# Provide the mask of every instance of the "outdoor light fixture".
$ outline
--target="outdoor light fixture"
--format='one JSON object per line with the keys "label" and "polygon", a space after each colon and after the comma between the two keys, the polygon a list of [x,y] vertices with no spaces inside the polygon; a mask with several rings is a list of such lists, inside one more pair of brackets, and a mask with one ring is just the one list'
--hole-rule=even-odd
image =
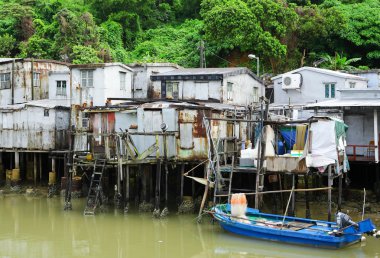
{"label": "outdoor light fixture", "polygon": [[259,72],[259,57],[257,57],[257,56],[253,54],[249,54],[248,57],[250,59],[256,59],[257,61],[257,75],[260,79]]}

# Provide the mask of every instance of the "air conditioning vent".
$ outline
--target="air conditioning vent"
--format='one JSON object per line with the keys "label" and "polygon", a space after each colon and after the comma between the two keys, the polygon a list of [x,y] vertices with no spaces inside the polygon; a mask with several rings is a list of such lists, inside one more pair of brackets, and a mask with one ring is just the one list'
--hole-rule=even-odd
{"label": "air conditioning vent", "polygon": [[284,74],[282,78],[282,89],[286,90],[291,89],[299,89],[301,86],[301,74]]}

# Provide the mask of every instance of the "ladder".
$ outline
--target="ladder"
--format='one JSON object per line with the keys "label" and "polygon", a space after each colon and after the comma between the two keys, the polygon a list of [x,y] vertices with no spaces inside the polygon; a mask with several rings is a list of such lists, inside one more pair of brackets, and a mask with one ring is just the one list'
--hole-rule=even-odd
{"label": "ladder", "polygon": [[218,171],[216,174],[215,178],[214,199],[214,203],[222,203],[221,201],[222,197],[216,197],[219,195],[227,195],[228,197],[228,204],[230,201],[231,195],[234,190],[232,187],[232,180],[234,172],[234,157],[233,155],[232,160],[232,161],[230,165],[227,164],[223,166],[218,166]]}
{"label": "ladder", "polygon": [[106,160],[104,159],[97,159],[94,163],[94,167],[89,190],[87,198],[86,206],[84,211],[84,215],[95,215],[95,212],[96,208],[102,204],[102,188],[101,183],[103,175],[104,169],[105,171]]}

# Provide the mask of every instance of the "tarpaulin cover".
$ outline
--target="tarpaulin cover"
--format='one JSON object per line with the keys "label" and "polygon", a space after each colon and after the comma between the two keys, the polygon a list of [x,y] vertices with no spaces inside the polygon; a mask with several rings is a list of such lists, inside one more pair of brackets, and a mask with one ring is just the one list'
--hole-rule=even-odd
{"label": "tarpaulin cover", "polygon": [[311,155],[307,155],[306,159],[306,163],[308,167],[322,167],[327,166],[331,164],[335,164],[338,159],[337,147],[336,140],[335,121],[329,120],[321,121],[311,124]]}
{"label": "tarpaulin cover", "polygon": [[294,126],[289,126],[287,127],[280,127],[280,133],[283,138],[285,142],[285,145],[287,150],[291,150],[296,141],[296,127]]}

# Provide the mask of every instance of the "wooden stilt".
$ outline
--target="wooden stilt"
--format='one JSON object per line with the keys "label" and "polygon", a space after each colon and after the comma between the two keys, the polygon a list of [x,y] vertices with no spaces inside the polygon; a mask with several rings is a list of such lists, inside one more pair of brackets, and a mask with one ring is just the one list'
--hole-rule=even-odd
{"label": "wooden stilt", "polygon": [[156,178],[156,182],[155,199],[155,209],[154,214],[157,214],[157,212],[159,216],[160,212],[160,196],[161,174],[161,160],[159,160],[157,161]]}
{"label": "wooden stilt", "polygon": [[[284,193],[280,192],[280,203],[283,213],[285,210],[284,201],[283,194]],[[282,181],[282,175],[280,174],[278,175],[279,181],[279,190],[281,191],[283,190]]]}
{"label": "wooden stilt", "polygon": [[338,197],[338,210],[341,210],[342,200],[342,183],[343,175],[342,172],[339,176],[339,188],[338,192],[339,190]]}
{"label": "wooden stilt", "polygon": [[42,167],[42,161],[43,157],[42,155],[44,154],[40,153],[39,156],[39,173],[40,185],[42,182],[42,173],[43,175],[42,170],[43,170]]}
{"label": "wooden stilt", "polygon": [[142,193],[141,200],[142,202],[146,202],[147,200],[147,179],[148,175],[147,170],[145,166],[143,167],[140,165],[139,164],[138,168],[141,172],[142,170]]}
{"label": "wooden stilt", "polygon": [[[290,216],[295,216],[295,193],[293,193],[291,199],[291,209]],[[296,184],[295,180],[296,182],[295,178],[295,174],[292,174],[292,189],[295,189],[295,182]]]}
{"label": "wooden stilt", "polygon": [[[305,192],[305,216],[306,218],[310,218],[311,217],[310,208],[309,197],[309,193],[307,192]],[[309,182],[309,176],[305,174],[304,177],[305,190],[306,189],[310,188],[309,187],[308,180]]]}
{"label": "wooden stilt", "polygon": [[130,169],[128,163],[125,167],[125,173],[124,177],[125,183],[125,202],[124,211],[125,213],[129,211],[130,192],[130,175],[129,171]]}
{"label": "wooden stilt", "polygon": [[[331,221],[331,188],[328,191],[328,221]],[[331,171],[332,173],[331,165],[329,165],[328,168],[328,187],[330,187],[332,186]]]}
{"label": "wooden stilt", "polygon": [[33,154],[33,175],[34,183],[35,187],[37,183],[37,157],[36,155],[38,154],[34,153]]}
{"label": "wooden stilt", "polygon": [[184,184],[184,178],[185,168],[185,164],[181,164],[180,182],[180,197],[179,204],[180,206],[183,202]]}
{"label": "wooden stilt", "polygon": [[[198,222],[200,222],[201,216],[202,213],[207,199],[209,187],[209,182],[208,179],[205,187],[205,189],[204,194],[202,200],[198,216]],[[208,165],[208,161],[204,166],[204,178],[208,178],[208,170],[209,166]]]}

